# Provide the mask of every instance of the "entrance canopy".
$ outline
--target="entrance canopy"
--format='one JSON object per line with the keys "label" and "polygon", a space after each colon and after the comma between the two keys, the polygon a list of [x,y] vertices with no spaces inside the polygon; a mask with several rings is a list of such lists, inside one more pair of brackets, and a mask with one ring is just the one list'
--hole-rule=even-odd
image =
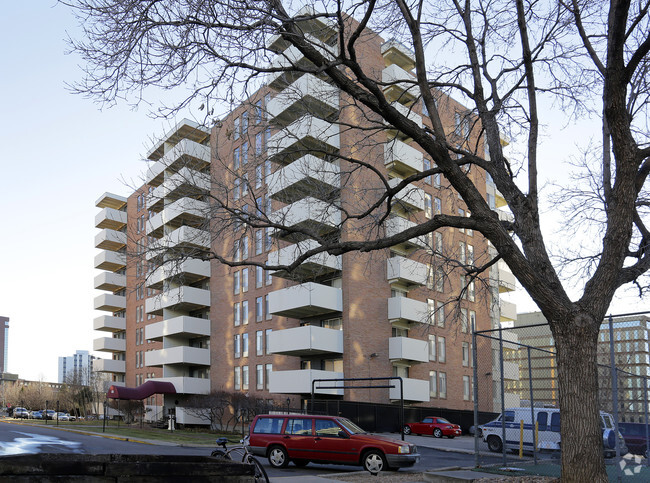
{"label": "entrance canopy", "polygon": [[111,385],[107,393],[107,398],[113,399],[130,400],[142,400],[155,394],[176,394],[175,386],[171,382],[159,381],[147,381],[140,386],[133,388]]}

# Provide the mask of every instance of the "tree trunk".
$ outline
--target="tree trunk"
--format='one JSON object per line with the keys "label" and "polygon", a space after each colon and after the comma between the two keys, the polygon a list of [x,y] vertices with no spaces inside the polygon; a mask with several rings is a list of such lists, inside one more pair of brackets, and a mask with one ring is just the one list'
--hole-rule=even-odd
{"label": "tree trunk", "polygon": [[591,316],[581,313],[575,315],[572,320],[551,323],[557,351],[558,380],[561,415],[561,438],[562,482],[608,482],[603,451],[603,440],[599,413],[597,355],[597,341],[599,325]]}

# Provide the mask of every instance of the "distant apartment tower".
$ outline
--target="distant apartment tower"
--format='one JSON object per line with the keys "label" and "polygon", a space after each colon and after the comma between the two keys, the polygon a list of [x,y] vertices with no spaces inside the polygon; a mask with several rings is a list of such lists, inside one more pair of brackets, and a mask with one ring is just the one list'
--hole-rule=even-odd
{"label": "distant apartment tower", "polygon": [[73,356],[58,357],[58,383],[71,383],[85,385],[90,384],[93,367],[93,362],[96,356],[90,355],[89,351],[77,350]]}
{"label": "distant apartment tower", "polygon": [[2,351],[0,354],[0,374],[7,372],[8,350],[8,344],[9,318],[7,317],[0,316],[0,346],[2,347]]}

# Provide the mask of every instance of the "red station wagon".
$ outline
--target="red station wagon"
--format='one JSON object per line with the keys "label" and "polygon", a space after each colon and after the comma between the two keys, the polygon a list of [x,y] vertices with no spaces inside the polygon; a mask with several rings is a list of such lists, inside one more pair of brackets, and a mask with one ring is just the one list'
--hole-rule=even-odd
{"label": "red station wagon", "polygon": [[447,420],[439,417],[425,417],[421,422],[415,423],[409,423],[404,426],[404,434],[421,434],[432,435],[437,438],[441,438],[443,435],[449,437],[450,439],[461,435],[462,431],[459,425],[451,423]]}
{"label": "red station wagon", "polygon": [[346,418],[331,416],[289,415],[257,415],[250,426],[250,451],[257,456],[267,457],[271,465],[276,468],[285,467],[291,460],[297,466],[305,466],[310,462],[330,464],[361,465],[369,472],[376,473],[385,469],[395,469],[412,466],[419,461],[420,456],[415,445],[383,436],[370,434],[363,430]]}

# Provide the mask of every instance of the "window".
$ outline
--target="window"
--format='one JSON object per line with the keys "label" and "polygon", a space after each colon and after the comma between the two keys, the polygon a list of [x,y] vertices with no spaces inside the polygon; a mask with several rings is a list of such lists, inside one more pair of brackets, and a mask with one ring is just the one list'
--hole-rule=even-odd
{"label": "window", "polygon": [[239,169],[240,165],[240,148],[235,148],[233,154],[233,165],[235,170]]}
{"label": "window", "polygon": [[237,333],[234,337],[234,357],[238,359],[241,355],[241,343],[240,345],[241,336]]}
{"label": "window", "polygon": [[241,130],[242,136],[246,135],[247,134],[248,126],[248,114],[249,113],[245,112],[242,114],[241,121]]}
{"label": "window", "polygon": [[436,303],[437,307],[437,324],[440,328],[445,326],[445,316],[444,303],[442,302],[438,302]]}
{"label": "window", "polygon": [[267,320],[271,320],[272,319],[272,315],[269,309],[269,296],[268,293],[265,297],[264,310],[266,314],[266,318]]}
{"label": "window", "polygon": [[266,376],[265,381],[265,387],[268,391],[269,387],[269,383],[271,378],[272,368],[272,364],[266,364],[265,367]]}
{"label": "window", "polygon": [[266,353],[268,354],[272,353],[270,351],[270,336],[272,332],[272,329],[266,329],[265,332],[265,341]]}
{"label": "window", "polygon": [[435,301],[431,299],[427,299],[428,319],[427,323],[431,324],[435,324]]}
{"label": "window", "polygon": [[255,267],[256,275],[256,288],[259,288],[263,286],[263,282],[264,282],[263,278],[264,276],[262,267],[257,266],[259,267]]}
{"label": "window", "polygon": [[257,297],[256,300],[256,321],[259,322],[263,320],[263,298],[261,297]]}
{"label": "window", "polygon": [[314,419],[315,427],[316,437],[323,437],[338,438],[338,435],[341,429],[335,421],[320,419]]}
{"label": "window", "polygon": [[255,104],[255,115],[254,120],[255,124],[260,124],[262,120],[262,100],[258,100]]}
{"label": "window", "polygon": [[444,292],[444,272],[441,266],[436,269],[435,281],[435,285],[436,291],[440,292]]}
{"label": "window", "polygon": [[[473,230],[468,228],[467,227],[466,232],[467,236],[473,236]],[[471,217],[471,214],[468,210],[465,215],[467,217]]]}
{"label": "window", "polygon": [[446,341],[444,337],[437,336],[438,344],[438,362],[442,363],[446,362]]}
{"label": "window", "polygon": [[242,357],[248,357],[249,353],[248,337],[248,333],[244,333],[243,335],[242,333]]}
{"label": "window", "polygon": [[[433,183],[434,187],[439,188],[441,185],[441,173],[437,173],[433,175]],[[437,167],[437,166],[434,162],[434,168]]]}
{"label": "window", "polygon": [[425,193],[424,198],[425,211],[425,215],[428,219],[432,217],[432,209],[433,211],[432,202],[432,195],[427,193]]}
{"label": "window", "polygon": [[234,370],[234,389],[236,390],[240,390],[241,386],[241,368],[239,367],[235,367]]}
{"label": "window", "polygon": [[267,159],[264,164],[265,166],[265,179],[264,181],[267,185],[269,182],[269,180],[272,174],[271,160]]}
{"label": "window", "polygon": [[264,149],[268,149],[270,137],[271,137],[271,131],[270,127],[267,127],[264,133]]}
{"label": "window", "polygon": [[[461,217],[465,217],[465,210],[460,208],[458,210],[458,216]],[[458,229],[460,233],[465,233],[465,229],[464,228],[460,228]]]}
{"label": "window", "polygon": [[438,385],[439,397],[442,398],[446,398],[446,373],[439,372],[438,377]]}
{"label": "window", "polygon": [[239,326],[241,322],[241,320],[240,303],[236,302],[238,303],[234,303],[233,307],[234,321],[234,326]]}
{"label": "window", "polygon": [[469,301],[474,302],[475,300],[475,283],[472,279],[472,281],[470,281],[467,287],[467,291],[468,299]]}
{"label": "window", "polygon": [[242,369],[242,390],[248,390],[249,388],[249,367],[247,366],[243,366]]}
{"label": "window", "polygon": [[271,234],[272,232],[270,227],[266,227],[268,228],[265,228],[265,251],[269,251],[272,247],[272,238]]}
{"label": "window", "polygon": [[248,274],[249,270],[250,269],[246,268],[241,271],[242,273],[242,292],[248,292],[248,280],[249,276]]}
{"label": "window", "polygon": [[236,295],[240,293],[240,272],[238,271],[236,272],[234,272],[234,278],[233,282],[234,288],[234,294]]}
{"label": "window", "polygon": [[260,255],[263,251],[263,233],[261,229],[255,231],[255,253],[256,255]]}
{"label": "window", "polygon": [[[425,158],[423,160],[423,171],[427,172],[427,170],[431,169],[431,162],[429,159]],[[425,183],[431,185],[432,179],[431,175],[430,175],[423,179]]]}
{"label": "window", "polygon": [[429,374],[429,386],[430,396],[433,397],[437,397],[437,375],[436,371],[430,371]]}
{"label": "window", "polygon": [[441,214],[442,211],[441,206],[441,201],[440,199],[436,197],[434,200],[434,213],[437,214]]}
{"label": "window", "polygon": [[459,242],[458,253],[459,258],[459,262],[464,265],[465,265],[466,261],[466,252],[465,243],[463,242]]}
{"label": "window", "polygon": [[256,355],[263,355],[263,331],[259,330],[261,331],[256,331]]}
{"label": "window", "polygon": [[551,416],[551,426],[550,430],[556,432],[560,432],[561,425],[560,414],[559,412],[553,412]]}
{"label": "window", "polygon": [[436,336],[434,335],[430,335],[428,336],[429,342],[429,360],[431,361],[435,361],[436,359]]}
{"label": "window", "polygon": [[468,376],[463,376],[463,399],[465,400],[469,400],[470,398],[470,377]]}
{"label": "window", "polygon": [[434,232],[435,246],[435,250],[438,254],[442,254],[443,249],[443,245],[442,234],[438,232]]}
{"label": "window", "polygon": [[235,262],[239,262],[241,259],[241,245],[240,240],[236,240],[235,239],[234,244],[233,253],[234,251],[233,257]]}
{"label": "window", "polygon": [[255,137],[255,155],[260,157],[263,152],[262,139],[262,133],[257,133]]}
{"label": "window", "polygon": [[467,342],[463,342],[462,345],[462,365],[466,367],[469,366],[469,357],[470,359],[469,350],[469,343]]}
{"label": "window", "polygon": [[538,431],[547,431],[548,414],[547,412],[539,412],[537,415]]}
{"label": "window", "polygon": [[265,273],[266,281],[266,285],[271,285],[272,283],[272,277],[271,272],[270,270],[266,270]]}
{"label": "window", "polygon": [[234,140],[238,140],[240,136],[240,120],[239,118],[235,118],[234,121],[233,134]]}
{"label": "window", "polygon": [[[467,264],[469,265],[473,265],[474,263],[474,249],[473,245],[468,244],[467,247]],[[468,231],[467,229],[468,233],[469,235],[469,229]]]}
{"label": "window", "polygon": [[248,161],[248,155],[249,147],[248,142],[244,142],[242,145],[241,151],[242,161],[242,165],[247,165]]}
{"label": "window", "polygon": [[258,165],[257,167],[256,165],[255,176],[255,187],[256,189],[261,188],[262,184],[263,174],[263,167],[262,165]]}
{"label": "window", "polygon": [[264,387],[264,366],[260,364],[261,365],[256,365],[256,389],[261,391]]}
{"label": "window", "polygon": [[243,175],[241,183],[242,189],[242,198],[247,196],[248,194],[249,183],[248,182],[248,175],[247,173]]}
{"label": "window", "polygon": [[242,324],[246,326],[249,322],[249,304],[247,300],[242,302]]}
{"label": "window", "polygon": [[428,267],[427,271],[428,273],[427,278],[426,285],[429,290],[431,290],[434,288],[435,278],[434,269],[429,264]]}

